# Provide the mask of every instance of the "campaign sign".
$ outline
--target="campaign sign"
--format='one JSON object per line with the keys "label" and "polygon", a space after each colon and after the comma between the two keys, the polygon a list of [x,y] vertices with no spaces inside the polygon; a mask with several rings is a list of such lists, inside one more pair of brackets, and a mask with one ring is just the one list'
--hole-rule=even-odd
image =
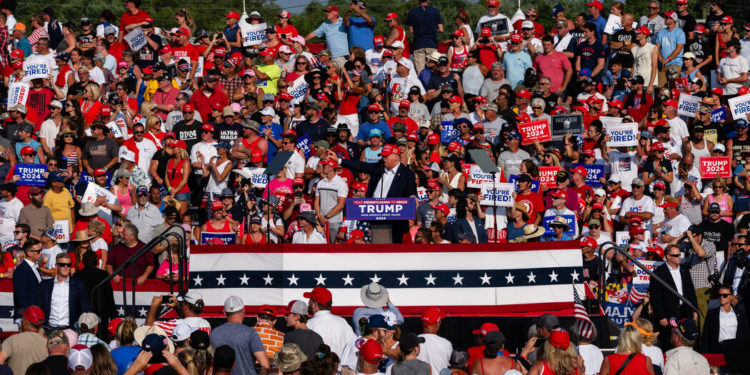
{"label": "campaign sign", "polygon": [[46,178],[42,175],[48,170],[46,164],[17,163],[15,163],[14,174],[20,176],[20,180],[16,184],[20,186],[33,186],[44,187],[46,184]]}
{"label": "campaign sign", "polygon": [[629,284],[619,284],[611,283],[606,285],[604,311],[607,316],[616,324],[621,327],[623,327],[625,323],[631,320],[634,308],[629,302]]}
{"label": "campaign sign", "polygon": [[564,218],[566,222],[569,226],[569,229],[564,233],[573,238],[575,234],[575,215],[558,215],[556,216],[547,216],[543,217],[542,223],[544,228],[545,228],[545,232],[544,236],[553,236],[554,232],[549,223],[555,219],[555,217],[560,216]]}
{"label": "campaign sign", "polygon": [[254,188],[265,188],[268,183],[268,177],[265,173],[265,168],[257,168],[250,171],[251,175],[250,178]]}
{"label": "campaign sign", "polygon": [[727,100],[731,111],[732,117],[735,119],[744,118],[746,114],[750,113],[750,93],[745,95],[740,96]]}
{"label": "campaign sign", "polygon": [[29,95],[30,85],[28,82],[21,81],[19,82],[13,82],[9,84],[8,93],[8,99],[7,108],[10,108],[18,104],[25,104],[27,101]]}
{"label": "campaign sign", "polygon": [[688,92],[688,77],[686,76],[684,77],[680,77],[672,79],[672,87],[673,87],[681,92],[681,93]]}
{"label": "campaign sign", "polygon": [[[493,182],[493,177],[491,173],[484,173],[478,165],[472,164],[469,174],[467,178],[467,187],[474,188],[481,188],[484,182]],[[500,182],[500,176],[496,174],[495,182]]]}
{"label": "campaign sign", "polygon": [[558,115],[552,116],[551,135],[552,140],[563,140],[567,134],[579,135],[583,134],[583,123],[582,114],[565,114],[563,115]]}
{"label": "campaign sign", "polygon": [[346,219],[353,220],[385,221],[392,220],[414,220],[416,216],[416,200],[413,198],[348,198],[346,201]]}
{"label": "campaign sign", "polygon": [[621,17],[613,14],[610,14],[607,20],[607,22],[603,31],[608,35],[612,35],[616,32],[622,28],[621,19]]}
{"label": "campaign sign", "polygon": [[53,227],[55,232],[55,236],[54,241],[57,243],[68,243],[70,239],[70,228],[68,220],[58,220],[53,223]]}
{"label": "campaign sign", "polygon": [[[633,279],[633,285],[648,285],[650,282],[650,275],[643,270],[639,267],[634,267],[637,274]],[[659,261],[655,261],[639,260],[648,270],[652,272],[658,267],[665,262]]]}
{"label": "campaign sign", "polygon": [[612,147],[635,146],[637,145],[638,125],[637,123],[622,123],[618,124],[611,124],[607,126],[607,132],[610,138],[606,146]]}
{"label": "campaign sign", "polygon": [[515,190],[515,186],[511,183],[500,183],[484,182],[481,187],[481,191],[480,204],[490,206],[509,207],[513,206],[514,202],[513,194]]}
{"label": "campaign sign", "polygon": [[146,36],[141,27],[140,26],[127,33],[128,34],[123,37],[128,44],[131,50],[138,51],[144,47],[147,43]]}
{"label": "campaign sign", "polygon": [[729,156],[724,156],[722,157],[701,157],[700,159],[699,170],[702,178],[707,179],[716,177],[717,175],[722,178],[730,178],[732,174],[731,164]]}
{"label": "campaign sign", "polygon": [[201,232],[201,244],[208,245],[213,245],[216,239],[218,239],[225,245],[232,245],[236,243],[236,234],[232,232],[233,233],[221,233],[205,232]]}
{"label": "campaign sign", "polygon": [[417,196],[418,204],[420,204],[424,203],[428,201],[428,197],[427,192],[425,187],[418,187],[417,190]]}
{"label": "campaign sign", "polygon": [[[90,184],[94,184],[94,177],[89,175],[86,170],[82,170],[80,173],[80,177],[85,183]],[[107,179],[106,186],[110,186],[111,184],[111,175],[108,171],[107,174]]]}
{"label": "campaign sign", "polygon": [[586,181],[586,185],[593,187],[601,187],[602,185],[600,178],[604,177],[604,172],[605,166],[596,164],[581,164],[575,163],[571,165],[571,169],[580,166],[584,167],[587,171]]}
{"label": "campaign sign", "polygon": [[241,32],[243,40],[243,45],[245,47],[258,45],[268,40],[266,34],[267,26],[265,22],[260,24],[252,25],[248,25],[242,28]]}
{"label": "campaign sign", "polygon": [[312,142],[310,138],[307,134],[303,134],[297,141],[296,147],[304,152],[305,158],[309,158],[310,155],[312,150],[311,151],[311,146]]}
{"label": "campaign sign", "polygon": [[542,120],[539,120],[518,124],[518,130],[521,134],[522,138],[522,145],[534,144],[534,141],[545,142],[551,140],[551,136],[549,124],[547,118]]}
{"label": "campaign sign", "polygon": [[480,25],[480,29],[486,27],[490,28],[493,36],[499,35],[503,35],[508,34],[510,30],[508,18],[503,17],[496,19],[490,20],[485,22]]}
{"label": "campaign sign", "polygon": [[[513,184],[516,192],[519,193],[518,182],[519,175],[510,175],[509,180],[509,182]],[[539,192],[540,185],[540,181],[536,179],[532,179],[531,182],[531,191],[537,193]]]}
{"label": "campaign sign", "polygon": [[301,102],[304,98],[308,91],[309,85],[305,79],[304,76],[300,76],[294,81],[288,91],[289,94],[292,95],[297,102]]}
{"label": "campaign sign", "polygon": [[[83,195],[81,203],[91,202],[94,203],[99,196],[104,196],[106,200],[109,204],[116,204],[117,200],[116,196],[108,190],[94,183],[89,183]],[[111,210],[102,206],[99,206],[99,210],[104,211],[107,215],[111,215]]]}
{"label": "campaign sign", "polygon": [[541,187],[546,187],[551,188],[556,186],[556,175],[558,171],[562,170],[561,166],[541,166],[537,169],[539,169],[539,179]]}
{"label": "campaign sign", "polygon": [[198,61],[198,65],[197,63],[195,77],[198,78],[203,77],[204,62],[204,58],[203,56],[199,56]]}
{"label": "campaign sign", "polygon": [[629,242],[630,237],[629,232],[630,231],[616,231],[615,234],[615,241],[619,247],[625,247]]}
{"label": "campaign sign", "polygon": [[446,144],[451,142],[459,137],[460,133],[453,124],[453,121],[441,121],[441,142]]}
{"label": "campaign sign", "polygon": [[719,107],[721,108],[716,109],[711,112],[711,117],[710,117],[712,122],[718,122],[726,119],[726,109],[723,107]]}
{"label": "campaign sign", "polygon": [[25,60],[23,64],[24,76],[24,80],[29,80],[41,78],[49,78],[50,70],[51,67],[48,64],[48,60],[40,56],[31,56]]}
{"label": "campaign sign", "polygon": [[599,119],[603,124],[604,125],[604,129],[608,129],[611,125],[615,125],[619,124],[623,122],[623,119],[618,117],[604,116],[599,117]]}
{"label": "campaign sign", "polygon": [[694,118],[699,109],[701,98],[696,96],[685,94],[681,94],[679,98],[678,107],[678,115],[680,115]]}

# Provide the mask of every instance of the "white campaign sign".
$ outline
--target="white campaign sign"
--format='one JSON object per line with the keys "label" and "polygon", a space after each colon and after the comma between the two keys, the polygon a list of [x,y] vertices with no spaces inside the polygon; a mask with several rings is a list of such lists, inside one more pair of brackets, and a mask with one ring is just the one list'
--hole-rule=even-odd
{"label": "white campaign sign", "polygon": [[610,14],[607,20],[607,22],[604,29],[604,33],[609,34],[607,35],[612,35],[616,32],[622,28],[621,21],[621,17],[613,14]]}
{"label": "white campaign sign", "polygon": [[243,40],[243,46],[253,46],[261,44],[267,40],[266,31],[267,27],[266,23],[263,23],[255,25],[248,25],[241,28],[241,32]]}
{"label": "white campaign sign", "polygon": [[53,227],[55,231],[55,242],[60,243],[68,243],[70,239],[70,228],[68,220],[58,220],[54,222]]}
{"label": "white campaign sign", "polygon": [[633,146],[637,146],[638,124],[636,123],[622,123],[618,124],[609,124],[606,131],[610,138],[611,139],[607,142],[607,146],[612,147]]}
{"label": "white campaign sign", "polygon": [[8,102],[7,107],[10,108],[18,104],[26,104],[29,94],[30,86],[29,82],[21,81],[19,82],[13,82],[9,84],[8,93]]}
{"label": "white campaign sign", "polygon": [[[469,175],[467,181],[467,187],[474,188],[481,188],[485,182],[492,182],[492,174],[482,172],[481,168],[477,164],[472,164],[471,166]],[[496,174],[495,182],[500,182],[500,174]]]}
{"label": "white campaign sign", "polygon": [[679,98],[678,107],[678,115],[681,115],[694,118],[699,109],[700,105],[701,98],[693,95],[682,94]]}
{"label": "white campaign sign", "polygon": [[515,190],[515,185],[511,183],[500,183],[484,182],[481,186],[481,197],[480,204],[484,205],[508,207],[513,206],[514,202],[513,193]]}
{"label": "white campaign sign", "polygon": [[196,69],[195,78],[196,76],[198,78],[203,77],[204,61],[204,57],[199,55],[198,62]]}
{"label": "white campaign sign", "polygon": [[[108,190],[93,183],[89,183],[85,192],[82,199],[82,203],[89,202],[95,202],[99,196],[104,196],[107,202],[111,204],[116,204],[117,200],[116,196]],[[111,210],[100,206],[99,209],[109,215],[111,214]]]}
{"label": "white campaign sign", "polygon": [[307,90],[309,86],[304,76],[300,76],[293,82],[291,88],[288,90],[289,94],[293,96],[297,104],[302,101],[307,93]]}
{"label": "white campaign sign", "polygon": [[146,36],[141,27],[140,26],[128,32],[129,33],[123,37],[133,51],[138,51],[142,48],[147,44]]}
{"label": "white campaign sign", "polygon": [[51,70],[51,66],[49,64],[47,59],[39,55],[32,55],[24,61],[23,65],[24,75],[24,80],[29,80],[41,78],[48,78]]}
{"label": "white campaign sign", "polygon": [[750,113],[750,93],[745,95],[740,96],[727,100],[731,111],[732,118],[736,119],[745,118],[746,114]]}

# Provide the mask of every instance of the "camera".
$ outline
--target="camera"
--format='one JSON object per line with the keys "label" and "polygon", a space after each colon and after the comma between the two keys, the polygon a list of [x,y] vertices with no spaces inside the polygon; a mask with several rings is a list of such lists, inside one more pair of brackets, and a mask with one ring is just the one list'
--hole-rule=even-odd
{"label": "camera", "polygon": [[302,198],[303,196],[303,192],[301,191],[297,191],[299,192],[295,192],[294,194],[296,198]]}
{"label": "camera", "polygon": [[738,268],[739,268],[743,269],[747,267],[749,262],[750,262],[750,259],[748,259],[748,254],[746,250],[744,249],[740,249],[735,253],[737,269]]}
{"label": "camera", "polygon": [[169,304],[173,302],[174,302],[174,296],[168,295],[163,295],[162,298],[162,304]]}
{"label": "camera", "polygon": [[717,272],[715,272],[707,277],[708,282],[713,286],[717,286],[721,284],[720,278],[720,274]]}

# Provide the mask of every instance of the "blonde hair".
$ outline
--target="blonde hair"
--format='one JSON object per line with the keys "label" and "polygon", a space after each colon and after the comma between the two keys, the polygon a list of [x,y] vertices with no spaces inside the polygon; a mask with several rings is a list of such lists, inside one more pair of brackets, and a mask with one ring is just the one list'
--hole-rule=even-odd
{"label": "blonde hair", "polygon": [[145,131],[150,132],[152,128],[156,127],[157,121],[161,121],[161,120],[157,115],[152,115],[148,117],[146,122]]}
{"label": "blonde hair", "polygon": [[724,187],[725,189],[727,186],[726,181],[722,178],[717,175],[713,180],[712,182],[713,184],[717,184]]}
{"label": "blonde hair", "polygon": [[573,372],[578,366],[578,357],[571,342],[567,349],[561,349],[553,346],[548,339],[544,344],[544,358],[556,374],[568,374]]}
{"label": "blonde hair", "polygon": [[98,84],[94,83],[90,83],[86,86],[86,90],[90,90],[92,94],[92,101],[96,101],[100,99],[101,91],[101,90]]}
{"label": "blonde hair", "polygon": [[92,346],[90,349],[93,356],[92,374],[103,375],[117,375],[117,366],[109,352],[109,348],[105,345],[100,343]]}
{"label": "blonde hair", "polygon": [[179,359],[182,364],[191,375],[199,375],[197,367],[195,361],[195,357],[194,353],[192,349],[186,349],[177,354]]}
{"label": "blonde hair", "polygon": [[619,340],[618,345],[616,352],[619,353],[641,353],[642,348],[643,336],[638,330],[637,326],[631,325],[627,325],[621,332],[619,336]]}
{"label": "blonde hair", "polygon": [[90,229],[94,232],[95,232],[97,237],[102,236],[105,230],[105,224],[98,220],[93,220],[88,223],[88,229]]}
{"label": "blonde hair", "polygon": [[649,320],[641,318],[636,319],[636,323],[640,328],[648,333],[647,335],[643,335],[643,344],[647,346],[652,346],[656,343],[658,334],[654,334],[653,324]]}

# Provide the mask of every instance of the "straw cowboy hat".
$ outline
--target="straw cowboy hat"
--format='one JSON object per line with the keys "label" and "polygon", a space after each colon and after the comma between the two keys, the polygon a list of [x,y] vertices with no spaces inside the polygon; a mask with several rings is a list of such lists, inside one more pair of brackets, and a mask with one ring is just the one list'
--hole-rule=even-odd
{"label": "straw cowboy hat", "polygon": [[367,285],[366,285],[361,288],[360,295],[361,299],[365,306],[372,308],[381,308],[385,306],[389,298],[389,294],[387,289],[383,286],[375,282],[373,282]]}
{"label": "straw cowboy hat", "polygon": [[99,208],[95,206],[93,202],[86,202],[81,205],[81,206],[79,210],[79,214],[82,216],[93,216],[97,214],[99,210]]}
{"label": "straw cowboy hat", "polygon": [[89,236],[87,231],[85,230],[80,230],[75,233],[75,238],[70,240],[71,241],[76,242],[80,242],[87,241],[95,237]]}
{"label": "straw cowboy hat", "polygon": [[[169,337],[163,329],[157,326],[141,326],[134,331],[134,338],[140,347],[144,339],[144,338],[150,334],[157,334],[169,338]],[[174,353],[175,348],[173,342],[168,339],[167,348],[170,353]]]}
{"label": "straw cowboy hat", "polygon": [[528,240],[540,237],[545,233],[545,228],[537,226],[533,224],[529,224],[524,227],[524,235],[516,238],[512,240],[507,241],[512,243],[527,242]]}

